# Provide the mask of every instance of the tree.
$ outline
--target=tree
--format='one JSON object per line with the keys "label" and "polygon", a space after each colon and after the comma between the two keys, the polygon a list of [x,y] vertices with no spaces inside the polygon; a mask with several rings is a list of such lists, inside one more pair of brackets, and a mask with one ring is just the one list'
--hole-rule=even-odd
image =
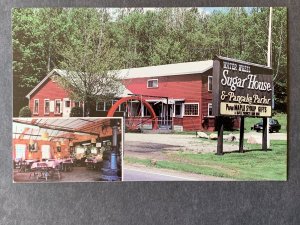
{"label": "tree", "polygon": [[26,104],[25,95],[42,80],[45,75],[51,70],[57,66],[60,60],[57,51],[66,41],[62,38],[66,28],[66,23],[68,20],[63,19],[64,13],[63,9],[58,8],[52,9],[48,8],[42,9],[31,9],[14,9],[12,14],[13,16],[12,28],[13,46],[13,77],[14,87],[13,91],[14,105],[14,116],[17,116],[20,108]]}
{"label": "tree", "polygon": [[[216,55],[220,55],[266,65],[267,60],[268,8],[256,7],[248,9],[239,7],[226,10],[218,9],[208,15],[195,8],[164,8],[147,11],[141,8],[127,8],[110,10],[104,9],[78,9],[56,8],[34,9],[13,9],[13,56],[14,102],[14,115],[17,116],[20,108],[26,104],[24,96],[53,68],[65,69],[73,72],[66,81],[67,76],[63,78],[61,82],[70,92],[74,100],[86,101],[86,107],[90,101],[104,100],[115,95],[120,80],[115,72],[108,73],[108,71],[115,71],[120,68],[129,68],[212,59]],[[286,8],[275,7],[273,12],[272,49],[272,63],[274,74],[275,98],[275,105],[277,109],[285,110],[287,94],[287,12]],[[107,83],[113,86],[113,91],[108,93],[103,83],[105,78],[110,78]],[[102,82],[103,88],[94,87],[97,81],[97,87]],[[75,76],[75,72],[81,72]],[[80,87],[80,91],[74,91]],[[99,88],[105,92],[98,91]]]}
{"label": "tree", "polygon": [[69,92],[71,99],[78,101],[84,102],[84,115],[89,116],[91,109],[91,104],[98,101],[104,101],[111,100],[122,91],[122,86],[121,79],[116,71],[120,66],[120,62],[117,52],[114,47],[114,41],[111,39],[105,36],[109,25],[108,20],[109,16],[105,9],[100,10],[92,9],[74,9],[67,11],[72,27],[72,33],[67,33],[68,44],[63,47],[59,52],[62,58],[60,65],[65,71],[65,76],[57,77],[58,83]]}
{"label": "tree", "polygon": [[19,113],[19,117],[31,117],[32,115],[30,108],[27,106],[26,106],[22,108],[21,109]]}

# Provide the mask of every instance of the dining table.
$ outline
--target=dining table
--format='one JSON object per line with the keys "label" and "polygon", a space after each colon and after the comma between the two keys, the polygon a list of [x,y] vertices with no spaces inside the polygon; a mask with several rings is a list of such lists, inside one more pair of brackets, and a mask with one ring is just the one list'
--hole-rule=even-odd
{"label": "dining table", "polygon": [[69,172],[67,171],[72,171],[73,169],[73,159],[71,158],[65,158],[67,159],[63,159],[62,164],[62,171]]}
{"label": "dining table", "polygon": [[56,160],[55,161],[49,160],[50,161],[36,162],[32,163],[31,168],[32,169],[38,168],[42,166],[41,165],[45,166],[45,164],[48,168],[52,168],[54,169],[55,167],[60,165],[60,162]]}
{"label": "dining table", "polygon": [[40,160],[34,159],[24,159],[26,160],[22,160],[18,161],[19,165],[20,165],[19,172],[26,172],[30,171],[31,167],[32,164],[39,161]]}

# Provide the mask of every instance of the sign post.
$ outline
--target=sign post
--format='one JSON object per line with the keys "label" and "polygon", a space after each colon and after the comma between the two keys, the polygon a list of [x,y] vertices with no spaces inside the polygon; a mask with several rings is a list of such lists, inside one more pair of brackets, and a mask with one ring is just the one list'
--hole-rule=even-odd
{"label": "sign post", "polygon": [[224,122],[223,118],[219,116],[220,117],[217,117],[218,134],[218,138],[217,153],[215,154],[219,155],[223,155],[223,136],[224,126]]}
{"label": "sign post", "polygon": [[272,116],[272,91],[273,87],[272,74],[272,70],[270,67],[220,56],[215,56],[213,64],[213,115],[217,117],[218,127],[218,143],[217,154],[220,155],[223,153],[223,136],[224,122],[222,118],[226,117],[241,117],[240,124],[240,135],[239,152],[244,152],[243,146],[244,138],[244,121],[245,117],[258,117],[263,118],[263,140],[262,149],[267,150],[267,118]]}
{"label": "sign post", "polygon": [[243,146],[244,140],[244,116],[241,116],[240,125],[240,132],[239,147],[239,152],[242,153],[244,152]]}
{"label": "sign post", "polygon": [[263,150],[267,151],[268,147],[268,134],[269,136],[268,131],[269,133],[268,124],[268,118],[263,118],[263,129],[262,133],[263,131],[262,138],[262,150]]}

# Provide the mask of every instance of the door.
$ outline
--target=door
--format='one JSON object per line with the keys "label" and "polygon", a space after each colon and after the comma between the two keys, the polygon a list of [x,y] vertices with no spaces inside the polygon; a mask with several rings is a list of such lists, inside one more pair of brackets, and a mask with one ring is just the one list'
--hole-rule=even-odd
{"label": "door", "polygon": [[26,145],[24,144],[16,144],[15,147],[15,159],[23,159],[23,160],[25,159]]}
{"label": "door", "polygon": [[71,100],[68,98],[64,98],[63,101],[63,117],[70,117],[71,105]]}

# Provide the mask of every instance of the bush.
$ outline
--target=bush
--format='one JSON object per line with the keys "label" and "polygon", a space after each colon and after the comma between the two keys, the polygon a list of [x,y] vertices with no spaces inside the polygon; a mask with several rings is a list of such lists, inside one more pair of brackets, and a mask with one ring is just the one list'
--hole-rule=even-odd
{"label": "bush", "polygon": [[32,115],[31,111],[29,107],[30,106],[26,106],[22,108],[21,108],[19,112],[19,117],[31,117]]}
{"label": "bush", "polygon": [[74,107],[71,109],[70,116],[71,117],[82,117],[83,115],[83,108],[81,107]]}

